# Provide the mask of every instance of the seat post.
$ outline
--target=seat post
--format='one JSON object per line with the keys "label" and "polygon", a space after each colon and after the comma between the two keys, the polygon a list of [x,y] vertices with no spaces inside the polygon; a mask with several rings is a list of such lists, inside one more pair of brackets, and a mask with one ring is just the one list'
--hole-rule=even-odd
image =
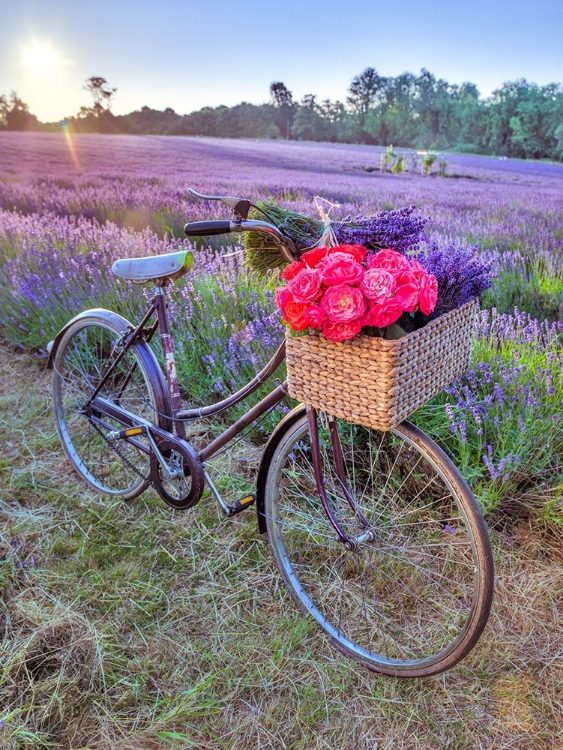
{"label": "seat post", "polygon": [[[169,329],[164,291],[165,279],[157,281],[155,292],[155,303],[157,310],[158,322],[165,364],[167,382],[170,395],[173,416],[175,419],[181,408],[181,400],[180,391],[175,362],[174,349],[174,344]],[[182,421],[175,421],[176,434],[182,439],[186,439],[185,426]]]}

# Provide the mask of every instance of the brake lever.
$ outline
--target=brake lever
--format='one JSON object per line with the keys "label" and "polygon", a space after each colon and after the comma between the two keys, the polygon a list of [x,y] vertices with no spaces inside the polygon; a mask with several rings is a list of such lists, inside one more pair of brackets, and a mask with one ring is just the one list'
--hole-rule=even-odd
{"label": "brake lever", "polygon": [[212,196],[199,193],[190,187],[187,192],[200,199],[216,201],[220,201],[224,203],[232,210],[234,221],[238,222],[247,220],[251,205],[250,201],[232,196]]}

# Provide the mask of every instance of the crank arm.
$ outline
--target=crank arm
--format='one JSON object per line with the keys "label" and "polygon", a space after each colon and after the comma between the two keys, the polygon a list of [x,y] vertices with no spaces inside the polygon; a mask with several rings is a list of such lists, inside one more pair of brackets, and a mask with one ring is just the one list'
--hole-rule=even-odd
{"label": "crank arm", "polygon": [[[123,439],[139,451],[146,454],[150,454],[150,449],[145,445],[136,440],[132,437],[125,434],[127,430],[117,431],[119,438]],[[97,416],[92,414],[86,414],[87,418],[95,425],[97,425],[107,431],[107,439],[110,440],[116,439],[111,436],[116,434],[116,431],[112,431],[111,426],[109,425],[103,420]],[[132,434],[140,434],[138,431]]]}
{"label": "crank arm", "polygon": [[116,404],[97,395],[90,404],[90,408],[99,414],[125,424],[126,430],[113,432],[119,436],[122,432],[126,434],[133,430],[141,430],[147,437],[158,461],[165,471],[168,478],[172,479],[177,476],[176,472],[171,472],[162,453],[157,444],[157,439],[173,449],[177,449],[184,456],[189,456],[189,467],[192,474],[192,481],[195,481],[194,473],[202,487],[204,482],[203,467],[197,453],[189,443],[178,437],[138,416],[131,413]]}

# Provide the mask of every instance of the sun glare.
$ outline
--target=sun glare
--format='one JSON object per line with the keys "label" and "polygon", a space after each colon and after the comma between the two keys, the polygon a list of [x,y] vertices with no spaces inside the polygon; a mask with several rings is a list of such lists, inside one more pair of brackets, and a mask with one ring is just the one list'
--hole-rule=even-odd
{"label": "sun glare", "polygon": [[49,42],[34,41],[24,48],[24,60],[27,68],[32,72],[36,74],[46,74],[51,73],[63,63],[60,52],[55,49]]}

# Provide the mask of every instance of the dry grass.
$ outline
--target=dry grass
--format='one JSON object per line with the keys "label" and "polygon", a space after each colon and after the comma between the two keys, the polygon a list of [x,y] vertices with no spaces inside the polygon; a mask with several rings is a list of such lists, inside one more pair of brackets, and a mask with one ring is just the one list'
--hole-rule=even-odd
{"label": "dry grass", "polygon": [[[80,485],[62,458],[50,411],[49,378],[43,362],[4,346],[0,368],[0,415],[3,443],[0,458],[0,583],[3,593],[0,615],[1,682],[0,687],[0,748],[8,750],[48,747],[99,750],[159,750],[169,747],[358,750],[462,748],[506,749],[563,748],[559,730],[563,723],[563,543],[557,538],[521,523],[494,532],[498,585],[491,622],[473,653],[453,671],[432,679],[404,681],[369,674],[334,652],[315,626],[296,611],[274,568],[265,538],[259,536],[251,512],[226,521],[208,498],[187,514],[173,513],[150,492],[129,504],[99,498]],[[240,443],[232,455],[220,457],[221,487],[231,493],[248,488],[256,458]]]}

